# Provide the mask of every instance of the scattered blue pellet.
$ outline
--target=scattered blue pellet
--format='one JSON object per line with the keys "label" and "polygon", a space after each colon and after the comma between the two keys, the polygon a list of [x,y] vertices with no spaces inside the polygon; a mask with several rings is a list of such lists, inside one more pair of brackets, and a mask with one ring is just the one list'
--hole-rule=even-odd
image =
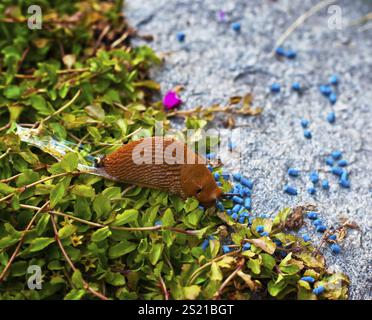
{"label": "scattered blue pellet", "polygon": [[207,167],[210,172],[213,172],[214,169],[213,168],[209,163],[207,166]]}
{"label": "scattered blue pellet", "polygon": [[313,187],[309,187],[307,190],[307,191],[310,195],[314,195],[316,193],[316,189]]}
{"label": "scattered blue pellet", "polygon": [[338,161],[337,165],[340,167],[344,167],[348,166],[348,161],[344,159],[342,159]]}
{"label": "scattered blue pellet", "polygon": [[205,210],[204,206],[200,205],[199,204],[198,208],[203,211]]}
{"label": "scattered blue pellet", "polygon": [[277,47],[275,50],[275,54],[279,56],[285,56],[286,54],[286,53],[285,49],[281,47]]}
{"label": "scattered blue pellet", "polygon": [[306,243],[307,242],[311,241],[311,239],[309,235],[305,234],[303,235],[303,239]]}
{"label": "scattered blue pellet", "polygon": [[245,218],[249,217],[249,213],[247,211],[243,211],[240,215],[242,216],[240,217],[245,217]]}
{"label": "scattered blue pellet", "polygon": [[244,206],[247,210],[251,210],[252,206],[251,204],[251,200],[250,198],[246,198],[244,201]]}
{"label": "scattered blue pellet", "polygon": [[325,290],[324,286],[321,286],[321,285],[313,289],[313,293],[316,295],[318,295],[322,294]]}
{"label": "scattered blue pellet", "polygon": [[237,173],[235,174],[233,174],[233,179],[236,181],[240,181],[242,176],[240,175],[242,174]]}
{"label": "scattered blue pellet", "polygon": [[222,203],[218,201],[216,204],[216,206],[220,211],[224,211],[225,209]]}
{"label": "scattered blue pellet", "polygon": [[311,139],[312,138],[312,134],[310,130],[304,130],[304,137],[307,139]]}
{"label": "scattered blue pellet", "polygon": [[291,186],[288,186],[288,185],[284,187],[284,192],[290,195],[297,195],[298,193],[296,188]]}
{"label": "scattered blue pellet", "polygon": [[241,180],[241,184],[244,186],[249,188],[250,189],[254,188],[253,187],[253,181],[244,177]]}
{"label": "scattered blue pellet", "polygon": [[322,181],[322,189],[324,190],[328,190],[330,189],[329,182],[329,181],[325,179],[325,180]]}
{"label": "scattered blue pellet", "polygon": [[208,160],[216,158],[217,154],[216,156],[216,153],[210,153],[206,154],[207,159],[210,159]]}
{"label": "scattered blue pellet", "polygon": [[229,209],[226,211],[228,215],[231,215],[232,213],[231,209]]}
{"label": "scattered blue pellet", "polygon": [[237,196],[233,196],[232,200],[234,201],[232,202],[239,204],[243,204],[244,202],[244,201],[241,197]]}
{"label": "scattered blue pellet", "polygon": [[238,214],[237,213],[233,213],[231,216],[232,219],[237,220],[238,218]]}
{"label": "scattered blue pellet", "polygon": [[155,222],[155,226],[161,226],[162,225],[162,221],[159,221],[159,220]]}
{"label": "scattered blue pellet", "polygon": [[230,180],[230,174],[226,172],[222,172],[222,176],[224,180]]}
{"label": "scattered blue pellet", "polygon": [[287,50],[286,53],[286,57],[289,59],[295,59],[297,55],[296,51],[292,50]]}
{"label": "scattered blue pellet", "polygon": [[215,180],[219,180],[220,178],[220,174],[216,172],[215,171],[214,176]]}
{"label": "scattered blue pellet", "polygon": [[245,222],[245,217],[244,216],[240,216],[238,222],[242,224]]}
{"label": "scattered blue pellet", "polygon": [[327,229],[326,226],[322,225],[321,225],[317,227],[316,230],[317,232],[324,233],[326,230]]}
{"label": "scattered blue pellet", "polygon": [[351,185],[349,180],[343,179],[341,178],[339,182],[340,186],[344,188],[350,188]]}
{"label": "scattered blue pellet", "polygon": [[337,167],[333,167],[332,169],[331,167],[331,173],[333,174],[341,177],[344,171],[342,168]]}
{"label": "scattered blue pellet", "polygon": [[339,254],[341,252],[341,248],[338,244],[334,243],[333,243],[330,248],[331,248],[331,251],[336,254]]}
{"label": "scattered blue pellet", "polygon": [[305,119],[302,119],[301,121],[301,125],[304,129],[308,128],[309,124],[310,124],[309,120]]}
{"label": "scattered blue pellet", "polygon": [[329,79],[329,81],[328,82],[333,85],[338,85],[339,83],[339,79],[337,75],[332,75]]}
{"label": "scattered blue pellet", "polygon": [[209,245],[209,240],[207,239],[205,240],[204,240],[201,246],[202,250],[205,251]]}
{"label": "scattered blue pellet", "polygon": [[270,87],[270,91],[274,93],[279,93],[281,89],[281,88],[280,84],[276,83],[273,83]]}
{"label": "scattered blue pellet", "polygon": [[314,172],[311,172],[309,176],[310,180],[313,184],[317,184],[319,181],[319,174],[317,172],[313,171]]}
{"label": "scattered blue pellet", "polygon": [[264,231],[259,234],[262,236],[269,236],[269,233],[265,231]]}
{"label": "scattered blue pellet", "polygon": [[186,35],[185,34],[185,33],[181,31],[177,33],[176,37],[179,42],[184,42],[185,40]]}
{"label": "scattered blue pellet", "polygon": [[232,208],[232,212],[234,213],[238,213],[240,211],[241,207],[241,205],[237,204]]}
{"label": "scattered blue pellet", "polygon": [[218,187],[222,187],[222,182],[219,181],[217,182],[216,183]]}
{"label": "scattered blue pellet", "polygon": [[288,175],[294,177],[298,177],[300,175],[300,171],[297,169],[293,168],[289,168],[288,171]]}
{"label": "scattered blue pellet", "polygon": [[292,90],[297,91],[297,92],[301,91],[302,87],[301,89],[301,84],[297,82],[294,82],[292,85]]}
{"label": "scattered blue pellet", "polygon": [[231,24],[231,28],[236,32],[240,32],[241,30],[241,24],[239,22],[235,22]]}
{"label": "scattered blue pellet", "polygon": [[309,276],[304,276],[306,277],[302,277],[301,280],[304,281],[311,283],[314,283],[315,281],[315,279],[313,277]]}
{"label": "scattered blue pellet", "polygon": [[233,141],[229,139],[228,143],[228,147],[230,151],[231,151],[237,147],[237,144]]}
{"label": "scattered blue pellet", "polygon": [[332,157],[327,157],[325,160],[326,164],[330,166],[333,166],[334,165],[334,161]]}
{"label": "scattered blue pellet", "polygon": [[337,239],[337,235],[335,234],[331,235],[327,238],[331,240],[336,240]]}
{"label": "scattered blue pellet", "polygon": [[256,232],[261,233],[264,231],[264,226],[260,225],[259,224],[256,228]]}
{"label": "scattered blue pellet", "polygon": [[342,158],[342,152],[337,150],[335,152],[334,150],[331,154],[332,158],[335,160],[340,160],[338,159]]}
{"label": "scattered blue pellet", "polygon": [[282,242],[278,239],[274,239],[272,240],[277,246],[281,246],[282,244]]}
{"label": "scattered blue pellet", "polygon": [[313,221],[313,225],[316,226],[321,226],[323,222],[322,221],[321,219],[317,219]]}
{"label": "scattered blue pellet", "polygon": [[331,111],[333,112],[329,112],[326,119],[327,119],[327,121],[331,124],[335,123],[336,119],[336,115],[335,112]]}
{"label": "scattered blue pellet", "polygon": [[320,92],[324,95],[328,97],[330,94],[331,96],[332,90],[332,88],[328,85],[321,85],[320,88]]}
{"label": "scattered blue pellet", "polygon": [[231,250],[231,248],[226,245],[225,244],[222,248],[224,253],[225,253],[225,254],[230,252]]}
{"label": "scattered blue pellet", "polygon": [[318,214],[315,212],[308,212],[307,215],[308,218],[312,220],[316,220],[318,218]]}
{"label": "scattered blue pellet", "polygon": [[337,95],[335,93],[331,93],[328,98],[331,104],[335,104],[337,101]]}
{"label": "scattered blue pellet", "polygon": [[341,179],[346,180],[348,180],[349,176],[347,171],[343,170],[345,171],[342,172]]}
{"label": "scattered blue pellet", "polygon": [[243,196],[246,197],[251,197],[252,193],[250,189],[246,187],[241,190]]}
{"label": "scattered blue pellet", "polygon": [[251,244],[249,243],[245,243],[242,248],[243,250],[244,251],[249,250],[251,248]]}

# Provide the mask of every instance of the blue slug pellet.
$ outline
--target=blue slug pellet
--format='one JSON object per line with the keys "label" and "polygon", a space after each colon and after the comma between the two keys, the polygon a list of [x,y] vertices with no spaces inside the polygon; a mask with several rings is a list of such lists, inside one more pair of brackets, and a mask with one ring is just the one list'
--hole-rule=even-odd
{"label": "blue slug pellet", "polygon": [[241,190],[244,197],[251,197],[252,193],[250,189],[246,187]]}
{"label": "blue slug pellet", "polygon": [[185,34],[185,33],[181,31],[177,33],[176,37],[179,42],[184,42],[185,40],[186,35]]}
{"label": "blue slug pellet", "polygon": [[239,204],[243,204],[244,202],[244,201],[241,197],[237,196],[233,196],[232,200],[234,201],[232,202]]}
{"label": "blue slug pellet", "polygon": [[301,91],[301,87],[300,83],[296,82],[295,81],[292,85],[292,90],[297,91],[297,92]]}
{"label": "blue slug pellet", "polygon": [[302,277],[301,280],[304,281],[311,283],[314,283],[315,281],[315,279],[313,277],[309,276],[304,276],[306,277]]}
{"label": "blue slug pellet", "polygon": [[216,206],[220,211],[224,211],[225,209],[222,203],[218,201],[216,204]]}
{"label": "blue slug pellet", "polygon": [[243,216],[239,217],[239,218],[238,222],[242,224],[245,222],[245,218],[246,217]]}
{"label": "blue slug pellet", "polygon": [[280,84],[276,83],[273,83],[270,87],[270,91],[274,93],[279,93],[281,89],[281,88]]}
{"label": "blue slug pellet", "polygon": [[251,210],[251,200],[250,198],[246,198],[244,201],[244,206],[247,210]]}
{"label": "blue slug pellet", "polygon": [[330,86],[326,85],[322,85],[321,87],[320,85],[320,89],[319,87],[321,93],[324,95],[328,97],[332,92],[332,88]]}
{"label": "blue slug pellet", "polygon": [[335,240],[337,239],[337,235],[335,234],[331,235],[328,237],[328,239],[336,241]]}
{"label": "blue slug pellet", "polygon": [[339,81],[339,79],[337,75],[333,75],[330,77],[328,82],[333,85],[338,85]]}
{"label": "blue slug pellet", "polygon": [[260,225],[259,224],[256,228],[256,232],[261,233],[264,231],[264,226]]}
{"label": "blue slug pellet", "polygon": [[297,169],[293,168],[289,168],[288,171],[288,175],[294,177],[298,177],[300,175],[300,171]]}
{"label": "blue slug pellet", "polygon": [[303,239],[306,243],[307,242],[311,241],[311,239],[309,235],[305,234],[303,235]]}
{"label": "blue slug pellet", "polygon": [[241,180],[241,184],[244,186],[249,188],[250,189],[254,188],[253,187],[253,181],[247,178],[243,177]]}
{"label": "blue slug pellet", "polygon": [[332,169],[331,167],[331,173],[333,174],[341,177],[344,171],[342,168],[337,167],[333,167]]}
{"label": "blue slug pellet", "polygon": [[328,113],[327,118],[326,118],[328,122],[332,124],[335,123],[336,119],[336,117],[335,112],[331,111],[333,112]]}
{"label": "blue slug pellet", "polygon": [[342,156],[342,152],[338,150],[334,151],[331,153],[332,158],[335,160],[339,160]]}
{"label": "blue slug pellet", "polygon": [[235,174],[233,174],[233,179],[236,181],[240,181],[242,176],[240,175],[242,174],[237,173]]}
{"label": "blue slug pellet", "polygon": [[275,50],[275,54],[279,56],[285,56],[286,53],[284,48],[280,47],[277,47]]}
{"label": "blue slug pellet", "polygon": [[231,250],[231,248],[226,245],[225,244],[222,248],[224,253],[225,253],[225,254],[230,252]]}
{"label": "blue slug pellet", "polygon": [[298,194],[298,192],[296,188],[291,186],[288,186],[288,185],[284,187],[284,192],[290,195],[293,195],[294,196]]}
{"label": "blue slug pellet", "polygon": [[338,244],[334,243],[331,245],[331,251],[336,254],[339,254],[341,252],[341,248]]}
{"label": "blue slug pellet", "polygon": [[325,180],[322,181],[322,189],[324,190],[328,190],[330,189],[329,182],[329,181],[325,179]]}
{"label": "blue slug pellet", "polygon": [[237,32],[237,33],[241,31],[241,24],[239,22],[235,22],[231,24],[232,29],[236,32]]}
{"label": "blue slug pellet", "polygon": [[287,50],[286,53],[286,57],[289,59],[295,59],[297,55],[296,51],[292,50]]}
{"label": "blue slug pellet", "polygon": [[232,212],[234,213],[238,213],[240,211],[241,207],[241,205],[237,204],[232,208]]}
{"label": "blue slug pellet", "polygon": [[348,161],[344,159],[342,159],[338,161],[337,165],[340,167],[344,167],[348,166]]}
{"label": "blue slug pellet", "polygon": [[318,295],[322,294],[325,290],[324,286],[319,286],[313,289],[313,293],[316,295]]}
{"label": "blue slug pellet", "polygon": [[328,156],[325,160],[326,164],[330,166],[333,166],[334,165],[334,161],[333,158],[329,157]]}
{"label": "blue slug pellet", "polygon": [[249,243],[245,243],[242,248],[243,250],[244,251],[249,250],[251,248],[251,244]]}
{"label": "blue slug pellet", "polygon": [[238,214],[237,213],[233,213],[231,216],[232,219],[237,220],[238,218]]}
{"label": "blue slug pellet", "polygon": [[312,220],[314,220],[318,218],[318,214],[315,212],[308,212],[307,215],[308,218]]}
{"label": "blue slug pellet", "polygon": [[302,119],[301,121],[301,125],[304,129],[308,128],[309,124],[310,124],[309,120],[305,119]]}
{"label": "blue slug pellet", "polygon": [[323,222],[322,221],[321,219],[317,219],[313,221],[313,225],[316,226],[321,226]]}
{"label": "blue slug pellet", "polygon": [[337,101],[337,95],[335,93],[331,93],[328,98],[331,104],[335,104]]}
{"label": "blue slug pellet", "polygon": [[269,233],[265,231],[264,231],[259,234],[262,236],[269,236]]}
{"label": "blue slug pellet", "polygon": [[312,134],[310,130],[304,130],[304,137],[307,139],[311,139],[312,138]]}
{"label": "blue slug pellet", "polygon": [[204,240],[201,246],[202,250],[205,251],[209,245],[209,240],[205,239],[207,240]]}
{"label": "blue slug pellet", "polygon": [[314,195],[316,193],[316,189],[313,187],[309,187],[307,190],[307,191],[310,195]]}
{"label": "blue slug pellet", "polygon": [[317,172],[313,171],[314,172],[311,172],[309,176],[310,180],[313,184],[317,184],[319,181],[319,174]]}
{"label": "blue slug pellet", "polygon": [[350,188],[351,185],[349,180],[346,180],[341,178],[339,182],[340,186],[344,188]]}
{"label": "blue slug pellet", "polygon": [[327,228],[325,226],[321,225],[317,227],[316,230],[317,232],[324,233],[325,232]]}
{"label": "blue slug pellet", "polygon": [[215,180],[219,180],[220,178],[220,174],[216,172],[215,174],[214,172],[214,176]]}

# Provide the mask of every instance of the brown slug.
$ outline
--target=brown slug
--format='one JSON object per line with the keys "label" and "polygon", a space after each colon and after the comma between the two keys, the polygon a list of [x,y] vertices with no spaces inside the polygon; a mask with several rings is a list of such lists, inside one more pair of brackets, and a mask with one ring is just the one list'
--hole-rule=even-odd
{"label": "brown slug", "polygon": [[114,180],[143,187],[147,187],[164,191],[179,196],[184,199],[194,196],[204,206],[208,207],[214,205],[217,199],[222,195],[222,191],[217,185],[213,176],[206,166],[206,160],[194,152],[183,143],[173,138],[157,137],[149,137],[128,143],[112,153],[104,157],[99,164],[104,173]]}

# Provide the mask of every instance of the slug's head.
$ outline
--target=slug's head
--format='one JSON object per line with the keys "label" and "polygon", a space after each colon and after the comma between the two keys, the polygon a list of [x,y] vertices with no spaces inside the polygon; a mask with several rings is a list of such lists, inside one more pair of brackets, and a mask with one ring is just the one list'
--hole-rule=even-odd
{"label": "slug's head", "polygon": [[181,172],[181,186],[184,193],[187,197],[194,196],[203,206],[208,207],[215,205],[217,199],[222,195],[222,191],[217,185],[213,176],[206,166],[201,164],[195,164],[191,165],[184,165],[184,166]]}

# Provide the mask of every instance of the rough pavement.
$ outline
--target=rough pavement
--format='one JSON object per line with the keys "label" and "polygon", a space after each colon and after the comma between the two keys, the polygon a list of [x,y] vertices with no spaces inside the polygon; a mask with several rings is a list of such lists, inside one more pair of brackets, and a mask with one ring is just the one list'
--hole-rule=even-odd
{"label": "rough pavement", "polygon": [[[344,26],[342,30],[329,30],[327,23],[330,16],[325,9],[313,16],[288,38],[283,47],[296,49],[298,55],[296,59],[279,61],[270,54],[275,42],[295,19],[318,2],[307,0],[236,0],[232,1],[216,0],[127,0],[125,12],[131,24],[143,34],[152,34],[155,40],[150,44],[157,52],[166,53],[165,65],[154,71],[153,77],[160,82],[164,93],[176,85],[183,85],[182,98],[185,102],[183,109],[201,105],[208,106],[214,103],[226,103],[231,96],[252,92],[254,96],[254,105],[263,107],[263,114],[257,118],[243,118],[238,121],[244,124],[242,167],[246,175],[254,179],[253,209],[256,214],[265,213],[273,214],[283,207],[314,203],[327,226],[338,226],[340,215],[358,223],[361,230],[351,230],[342,245],[342,253],[335,256],[326,245],[323,251],[330,267],[347,273],[351,280],[351,299],[371,299],[372,267],[371,240],[372,195],[372,25],[347,27],[348,23],[372,11],[372,0],[341,1],[337,3],[342,9]],[[351,190],[339,188],[338,179],[328,173],[323,159],[332,151],[341,150],[349,163]],[[339,74],[338,101],[333,107],[319,91],[319,87],[334,73]],[[308,172],[319,169],[320,177],[329,179],[331,188],[328,193],[318,187],[315,197],[305,192],[309,184]],[[309,119],[313,139],[305,140],[300,124],[301,117]],[[299,189],[299,195],[295,197],[283,194],[283,186],[288,182]],[[288,178],[287,167],[295,167],[302,170],[301,178]],[[315,242],[321,238],[315,232],[309,221],[301,232],[308,232]],[[291,91],[291,84],[296,80],[305,88],[302,96]],[[270,93],[268,88],[274,81],[282,85],[282,92],[275,95]],[[330,110],[336,111],[337,122],[331,126],[325,119]],[[215,16],[220,9],[226,11],[226,22],[219,22]],[[241,22],[241,31],[238,35],[230,27],[231,22]],[[185,43],[178,43],[175,34],[183,30],[186,35]]]}

